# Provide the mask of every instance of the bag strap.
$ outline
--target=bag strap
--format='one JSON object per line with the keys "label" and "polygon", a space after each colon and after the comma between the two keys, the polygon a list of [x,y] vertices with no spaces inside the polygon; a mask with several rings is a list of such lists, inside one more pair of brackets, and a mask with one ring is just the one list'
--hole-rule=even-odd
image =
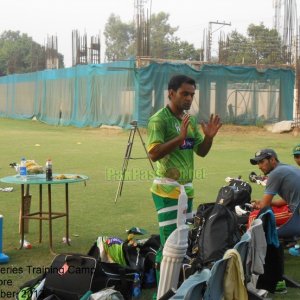
{"label": "bag strap", "polygon": [[80,264],[81,265],[83,265],[84,264],[86,259],[84,257],[77,255],[67,255],[65,258],[65,260],[67,263],[72,262],[76,262]]}

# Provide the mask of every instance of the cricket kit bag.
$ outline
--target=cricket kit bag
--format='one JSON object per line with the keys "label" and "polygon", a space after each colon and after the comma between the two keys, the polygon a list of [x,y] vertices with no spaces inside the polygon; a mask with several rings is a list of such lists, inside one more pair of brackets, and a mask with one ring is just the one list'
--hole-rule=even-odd
{"label": "cricket kit bag", "polygon": [[228,185],[220,188],[216,201],[216,203],[221,204],[227,207],[232,210],[234,210],[235,206],[237,206],[244,207],[246,203],[250,204],[251,200],[251,195],[252,189],[250,185],[246,182],[238,179],[232,179]]}
{"label": "cricket kit bag", "polygon": [[210,267],[212,263],[222,258],[225,252],[236,244],[240,239],[240,232],[236,214],[227,207],[217,203],[214,205],[210,205],[203,213],[201,226],[199,226],[193,251],[195,258],[192,263],[192,269],[199,270],[205,267]]}
{"label": "cricket kit bag", "polygon": [[80,254],[59,254],[54,259],[51,265],[48,269],[45,277],[45,281],[43,291],[38,299],[44,299],[51,295],[55,295],[58,299],[75,300],[80,299],[86,292],[90,291],[94,292],[98,291],[102,288],[97,284],[96,277],[99,267],[97,260],[92,257]]}
{"label": "cricket kit bag", "polygon": [[[92,246],[88,252],[88,254],[104,264],[105,263],[117,263],[128,269],[140,274],[142,287],[145,288],[152,288],[156,286],[155,269],[155,257],[160,245],[159,235],[153,235],[147,239],[137,240],[133,244],[127,241],[123,241],[115,237],[106,237],[100,236]],[[104,247],[105,242],[110,247]]]}
{"label": "cricket kit bag", "polygon": [[[78,300],[88,293],[95,293],[106,288],[112,288],[121,293],[125,300],[130,300],[132,297],[132,291],[133,283],[136,271],[123,267],[116,263],[103,263],[91,256],[79,254],[59,254],[54,259],[50,267],[46,269],[46,273],[41,278],[37,278],[24,284],[22,288],[18,294],[20,299],[32,299],[21,296],[36,296],[36,300],[52,299],[71,300]],[[36,290],[42,281],[42,285],[37,294]]]}

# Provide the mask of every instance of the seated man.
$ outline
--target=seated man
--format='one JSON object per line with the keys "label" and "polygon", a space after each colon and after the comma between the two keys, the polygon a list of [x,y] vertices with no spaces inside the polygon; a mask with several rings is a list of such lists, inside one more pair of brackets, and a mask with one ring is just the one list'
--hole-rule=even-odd
{"label": "seated man", "polygon": [[[279,162],[276,152],[271,149],[264,149],[256,152],[254,158],[250,159],[250,163],[253,165],[258,165],[259,169],[268,177],[263,198],[253,204],[255,210],[250,215],[248,225],[255,219],[260,209],[266,206],[271,206],[274,212],[277,226],[284,224],[290,217],[300,201],[300,169],[296,168],[296,167],[285,164]],[[272,199],[278,194],[282,199]]]}

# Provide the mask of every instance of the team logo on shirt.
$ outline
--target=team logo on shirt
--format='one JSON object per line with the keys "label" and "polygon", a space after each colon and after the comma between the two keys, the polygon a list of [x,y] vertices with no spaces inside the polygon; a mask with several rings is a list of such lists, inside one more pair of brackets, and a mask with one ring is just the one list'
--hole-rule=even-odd
{"label": "team logo on shirt", "polygon": [[180,131],[180,125],[179,124],[175,124],[176,131],[179,133]]}
{"label": "team logo on shirt", "polygon": [[181,146],[179,146],[179,148],[180,150],[193,149],[195,143],[195,139],[193,138],[186,138]]}
{"label": "team logo on shirt", "polygon": [[123,243],[123,241],[121,239],[114,237],[110,238],[107,238],[107,240],[105,242],[109,247],[115,245],[115,244],[119,245]]}

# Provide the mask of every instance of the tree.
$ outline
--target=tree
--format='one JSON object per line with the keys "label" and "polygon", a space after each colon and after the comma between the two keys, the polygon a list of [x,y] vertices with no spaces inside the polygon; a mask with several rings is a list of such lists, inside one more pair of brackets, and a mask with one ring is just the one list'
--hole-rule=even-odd
{"label": "tree", "polygon": [[282,58],[282,46],[281,39],[278,33],[275,29],[270,29],[266,28],[263,24],[257,25],[250,24],[247,31],[250,41],[251,50],[256,63],[270,64],[273,63],[283,63]]}
{"label": "tree", "polygon": [[[156,58],[192,60],[199,60],[200,51],[195,49],[193,45],[185,41],[181,41],[175,34],[179,27],[172,27],[169,23],[169,14],[162,12],[159,13],[151,15],[150,24],[150,56]],[[136,39],[137,35],[137,31],[133,22],[127,24],[122,22],[120,18],[112,14],[106,23],[104,32],[106,48],[105,55],[107,61],[111,61],[127,59],[131,56],[136,56],[137,50],[137,43]]]}
{"label": "tree", "polygon": [[220,62],[233,63],[245,63],[250,64],[253,59],[252,60],[251,52],[249,52],[249,43],[246,37],[236,31],[233,31],[227,38],[226,42],[219,41],[219,60]]}
{"label": "tree", "polygon": [[279,64],[284,63],[283,50],[281,39],[278,33],[275,29],[268,29],[262,24],[258,25],[250,24],[247,30],[248,36],[244,36],[236,31],[233,31],[227,38],[226,42],[222,41],[219,44],[219,62],[233,64],[234,63],[257,64]]}
{"label": "tree", "polygon": [[150,56],[157,58],[166,58],[171,56],[172,50],[172,45],[175,41],[174,34],[178,29],[178,27],[171,27],[168,23],[169,15],[163,12],[159,12],[161,13],[151,15],[150,28]]}
{"label": "tree", "polygon": [[106,47],[105,56],[107,61],[113,61],[126,59],[133,54],[132,44],[134,40],[134,23],[132,22],[128,24],[122,22],[119,16],[111,14],[105,26],[104,34],[105,38],[105,43]]}
{"label": "tree", "polygon": [[167,54],[165,58],[179,60],[199,61],[200,59],[200,49],[195,49],[194,45],[190,44],[189,43],[185,41],[181,41],[180,39],[176,38],[174,40],[169,43]]}
{"label": "tree", "polygon": [[[37,43],[30,37],[26,34],[22,34],[18,31],[4,31],[0,36],[0,75],[6,75],[16,73],[22,73],[33,72],[45,69],[45,48]],[[63,56],[59,53],[59,65],[63,67]]]}

